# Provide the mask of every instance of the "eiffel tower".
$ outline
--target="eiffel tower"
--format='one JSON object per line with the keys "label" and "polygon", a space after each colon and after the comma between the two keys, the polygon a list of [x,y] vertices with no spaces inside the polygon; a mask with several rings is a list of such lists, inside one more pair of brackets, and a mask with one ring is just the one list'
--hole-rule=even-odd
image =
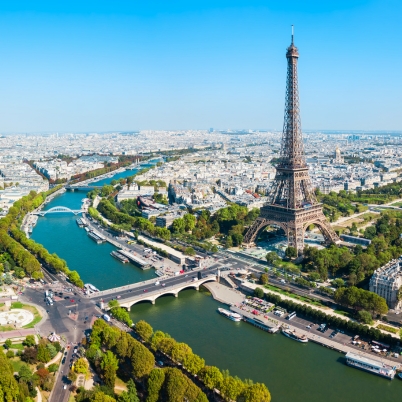
{"label": "eiffel tower", "polygon": [[307,227],[311,224],[317,225],[323,235],[327,244],[339,242],[339,238],[330,226],[323,213],[322,206],[317,200],[310,179],[307,165],[305,159],[300,118],[297,67],[299,55],[298,50],[294,44],[293,25],[292,27],[291,45],[287,49],[287,79],[285,113],[279,162],[276,168],[276,175],[268,197],[268,202],[261,208],[259,217],[249,228],[244,238],[244,243],[249,245],[253,243],[259,232],[267,226],[272,224],[281,227],[287,235],[288,245],[296,248],[299,255],[303,253],[304,243],[304,234]]}

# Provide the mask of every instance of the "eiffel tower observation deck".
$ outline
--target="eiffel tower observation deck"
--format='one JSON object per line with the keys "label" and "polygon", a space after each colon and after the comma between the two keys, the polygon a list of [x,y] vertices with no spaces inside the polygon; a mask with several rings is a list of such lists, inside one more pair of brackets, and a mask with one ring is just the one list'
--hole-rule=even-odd
{"label": "eiffel tower observation deck", "polygon": [[299,255],[303,253],[305,231],[309,225],[313,224],[319,228],[327,244],[339,242],[339,238],[330,226],[323,213],[321,204],[317,201],[311,182],[304,152],[299,105],[299,100],[297,66],[299,55],[298,49],[294,44],[293,26],[292,28],[291,44],[287,49],[286,55],[287,61],[287,75],[285,113],[279,162],[276,168],[276,175],[268,197],[268,202],[260,209],[260,215],[250,227],[245,235],[244,242],[249,245],[253,243],[261,231],[268,225],[275,225],[281,227],[287,235],[288,245],[296,248]]}

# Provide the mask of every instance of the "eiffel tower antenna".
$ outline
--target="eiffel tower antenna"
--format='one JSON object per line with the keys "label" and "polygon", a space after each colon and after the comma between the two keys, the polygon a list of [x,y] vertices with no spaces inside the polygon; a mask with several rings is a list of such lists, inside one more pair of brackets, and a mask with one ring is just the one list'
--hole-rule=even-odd
{"label": "eiffel tower antenna", "polygon": [[339,239],[327,221],[322,210],[322,206],[317,200],[311,182],[305,157],[302,134],[299,105],[298,79],[297,66],[299,55],[298,49],[294,44],[294,28],[292,24],[291,44],[287,49],[286,55],[287,61],[287,73],[284,123],[281,142],[281,148],[279,162],[276,168],[276,175],[269,194],[267,203],[261,208],[259,217],[248,230],[244,239],[244,243],[249,244],[253,243],[260,231],[269,225],[277,225],[285,231],[288,239],[288,245],[296,248],[299,254],[302,254],[304,245],[304,234],[307,227],[311,224],[315,224],[320,230],[324,236],[326,243],[336,243]]}

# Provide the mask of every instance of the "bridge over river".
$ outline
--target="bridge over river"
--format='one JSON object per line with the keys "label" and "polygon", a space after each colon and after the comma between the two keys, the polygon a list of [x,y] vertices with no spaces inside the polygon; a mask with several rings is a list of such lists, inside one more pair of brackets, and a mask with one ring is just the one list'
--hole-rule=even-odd
{"label": "bridge over river", "polygon": [[198,290],[201,285],[207,282],[217,281],[217,269],[212,267],[208,270],[191,271],[172,277],[162,277],[131,285],[123,286],[119,288],[111,289],[91,294],[87,297],[99,303],[106,303],[111,300],[118,298],[120,306],[129,309],[135,304],[142,301],[148,301],[154,304],[159,297],[166,295],[172,295],[177,298],[180,291],[191,288]]}
{"label": "bridge over river", "polygon": [[72,213],[75,215],[77,215],[83,212],[85,212],[81,209],[77,210],[73,210],[67,207],[61,206],[56,206],[47,210],[40,210],[33,212],[31,212],[32,215],[36,215],[45,216],[46,214],[61,213]]}

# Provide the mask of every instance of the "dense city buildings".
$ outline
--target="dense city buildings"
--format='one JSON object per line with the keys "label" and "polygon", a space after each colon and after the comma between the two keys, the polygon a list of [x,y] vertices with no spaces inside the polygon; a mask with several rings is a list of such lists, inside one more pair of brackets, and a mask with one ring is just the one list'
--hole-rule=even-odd
{"label": "dense city buildings", "polygon": [[[4,199],[1,208],[7,208],[7,199],[15,200],[31,190],[44,191],[49,181],[65,181],[76,175],[117,163],[120,155],[148,155],[156,153],[168,156],[174,151],[182,154],[179,159],[165,163],[137,178],[139,180],[163,180],[166,185],[166,190],[175,202],[215,211],[231,201],[250,208],[262,206],[274,178],[280,144],[280,132],[264,130],[214,130],[155,131],[151,130],[107,133],[78,133],[23,135],[17,134],[0,136],[0,187],[0,199]],[[341,190],[356,191],[374,188],[400,180],[397,169],[402,169],[402,133],[387,133],[303,132],[306,158],[313,187],[318,188],[322,193],[337,192]],[[152,189],[132,186],[119,193],[118,200],[134,198],[141,195],[151,195]],[[28,165],[29,160],[36,171]],[[159,192],[165,191],[160,187]]]}

